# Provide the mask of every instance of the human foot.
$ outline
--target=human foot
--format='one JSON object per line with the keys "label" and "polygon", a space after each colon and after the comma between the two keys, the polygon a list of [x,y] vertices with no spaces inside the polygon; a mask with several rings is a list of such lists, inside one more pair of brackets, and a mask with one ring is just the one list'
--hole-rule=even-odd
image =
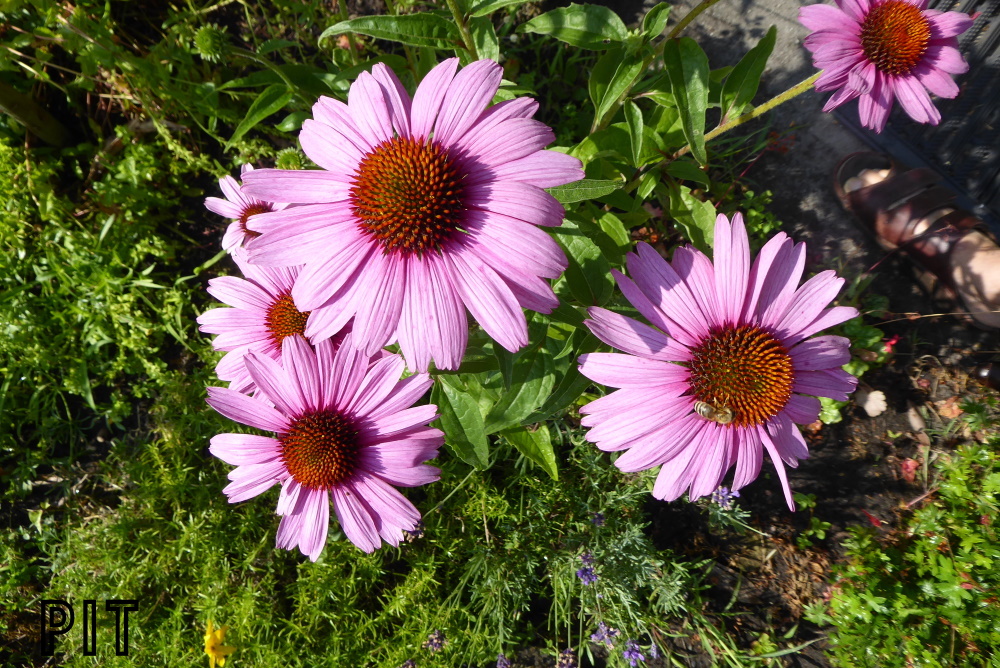
{"label": "human foot", "polygon": [[873,153],[856,153],[845,158],[834,173],[834,187],[845,208],[853,212],[884,249],[899,249],[925,272],[934,276],[959,299],[978,325],[989,328],[1000,328],[1000,246],[979,228],[983,222],[973,215],[950,206],[954,193],[936,184],[939,178],[927,169],[900,171],[887,157]]}

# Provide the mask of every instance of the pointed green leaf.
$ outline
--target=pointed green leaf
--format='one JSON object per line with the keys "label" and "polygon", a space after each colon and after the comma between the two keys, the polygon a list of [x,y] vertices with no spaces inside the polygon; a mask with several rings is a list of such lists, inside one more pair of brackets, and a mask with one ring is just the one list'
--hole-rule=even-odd
{"label": "pointed green leaf", "polygon": [[586,306],[603,305],[612,296],[614,288],[610,265],[601,250],[593,240],[589,238],[575,221],[566,218],[560,227],[551,229],[553,236],[564,250],[569,260],[569,265],[564,275],[570,291],[575,300]]}
{"label": "pointed green leaf", "polygon": [[600,98],[595,100],[596,114],[596,119],[602,119],[615,108],[618,101],[631,87],[642,71],[643,62],[642,53],[620,53],[620,49],[613,51],[609,51],[602,59],[612,56],[615,69],[613,74],[605,87],[599,91]]}
{"label": "pointed green leaf", "polygon": [[470,13],[472,17],[483,17],[497,10],[507,6],[523,4],[529,0],[482,0],[472,6]]}
{"label": "pointed green leaf", "polygon": [[225,148],[229,148],[249,131],[266,118],[280,110],[292,99],[294,93],[283,84],[275,84],[265,89],[255,100],[248,110],[247,114],[234,131]]}
{"label": "pointed green leaf", "polygon": [[587,4],[581,5],[573,3],[568,7],[559,8],[538,16],[517,28],[517,33],[525,32],[550,35],[562,41],[581,48],[593,50],[605,50],[626,39],[629,30],[615,12],[604,6]]}
{"label": "pointed green leaf", "polygon": [[661,35],[666,27],[669,17],[670,7],[669,3],[661,2],[650,9],[643,18],[642,27],[642,31],[644,35],[649,41]]}
{"label": "pointed green leaf", "polygon": [[763,39],[746,54],[735,67],[724,83],[721,95],[722,118],[720,122],[725,122],[730,112],[739,113],[745,105],[751,103],[757,91],[761,75],[772,52],[776,41],[776,28],[772,26]]}
{"label": "pointed green leaf", "polygon": [[427,12],[395,16],[390,15],[365,16],[339,22],[325,29],[320,36],[320,41],[328,37],[351,32],[419,47],[430,47],[440,49],[449,49],[461,46],[462,42],[461,34],[453,21],[440,15]]}
{"label": "pointed green leaf", "polygon": [[500,51],[498,39],[492,21],[486,17],[474,18],[470,21],[470,31],[480,59],[491,59],[495,61],[499,60],[500,56]]}
{"label": "pointed green leaf", "polygon": [[674,161],[666,166],[665,171],[670,175],[676,178],[696,182],[707,186],[711,184],[708,175],[692,161],[682,158]]}
{"label": "pointed green leaf", "polygon": [[553,365],[552,352],[543,346],[548,323],[540,319],[529,324],[530,342],[533,347],[519,353],[513,365],[510,389],[501,396],[485,418],[485,429],[488,434],[519,425],[525,418],[542,406],[549,394],[555,381]]}
{"label": "pointed green leaf", "polygon": [[682,38],[678,40],[671,40],[666,43],[663,56],[673,95],[678,108],[685,136],[691,148],[691,154],[701,164],[707,164],[704,136],[709,87],[709,67],[707,55],[695,41],[689,38]]}
{"label": "pointed green leaf", "polygon": [[437,422],[445,434],[445,442],[458,458],[477,469],[486,469],[488,462],[488,443],[484,427],[483,417],[477,402],[462,386],[462,382],[453,376],[439,376],[436,380],[432,393],[431,400],[437,406],[440,416]]}
{"label": "pointed green leaf", "polygon": [[527,458],[539,466],[554,480],[558,481],[558,467],[556,457],[553,449],[550,431],[545,424],[539,424],[537,430],[530,430],[524,427],[503,431],[502,436]]}
{"label": "pointed green leaf", "polygon": [[562,186],[553,187],[545,190],[563,204],[569,204],[604,196],[622,187],[625,182],[618,180],[608,180],[585,179]]}
{"label": "pointed green leaf", "polygon": [[697,248],[703,252],[710,255],[714,240],[714,230],[717,213],[715,207],[709,202],[702,201],[691,194],[691,190],[685,186],[672,185],[669,189],[669,215],[682,230],[690,242]]}
{"label": "pointed green leaf", "polygon": [[642,111],[632,100],[626,102],[624,109],[627,123],[632,144],[632,152],[633,166],[639,167],[642,159],[644,122]]}

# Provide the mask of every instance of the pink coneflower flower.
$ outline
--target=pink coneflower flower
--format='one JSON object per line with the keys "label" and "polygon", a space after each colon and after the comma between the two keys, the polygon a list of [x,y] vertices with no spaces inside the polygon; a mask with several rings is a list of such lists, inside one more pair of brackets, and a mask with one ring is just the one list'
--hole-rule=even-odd
{"label": "pink coneflower flower", "polygon": [[227,388],[208,387],[208,403],[224,416],[249,426],[275,433],[275,437],[230,433],[213,436],[210,451],[221,460],[238,467],[228,474],[231,482],[224,490],[232,504],[249,499],[280,483],[277,513],[283,516],[277,532],[277,547],[288,549],[297,547],[314,562],[323,549],[327,535],[331,502],[344,533],[358,548],[371,553],[384,542],[397,546],[407,531],[415,530],[421,513],[394,488],[424,485],[439,479],[440,469],[422,463],[435,457],[443,440],[442,431],[425,426],[436,418],[436,405],[410,406],[428,390],[432,382],[427,374],[418,374],[399,381],[405,362],[396,354],[374,361],[350,344],[350,334],[335,352],[331,340],[321,341],[314,350],[299,335],[284,340],[280,365],[261,353],[246,353],[246,366],[262,396],[251,397]]}
{"label": "pink coneflower flower", "polygon": [[579,160],[565,154],[541,150],[555,138],[549,127],[531,118],[538,104],[524,97],[488,107],[499,87],[503,70],[495,61],[475,61],[456,74],[458,59],[449,59],[432,69],[411,99],[391,70],[381,63],[359,77],[350,89],[348,105],[323,96],[314,107],[314,119],[305,121],[300,137],[303,150],[322,170],[258,170],[246,175],[245,191],[261,199],[277,198],[303,205],[254,218],[249,226],[263,235],[247,243],[251,262],[269,265],[306,264],[292,292],[296,304],[313,313],[305,333],[314,341],[333,334],[352,318],[355,338],[371,355],[395,336],[410,368],[426,371],[432,359],[439,369],[458,368],[467,343],[466,309],[499,344],[512,352],[527,344],[526,322],[521,306],[547,313],[559,304],[545,279],[557,277],[568,263],[558,244],[536,226],[560,226],[565,211],[544,189],[583,178]]}
{"label": "pink coneflower flower", "polygon": [[956,37],[972,25],[972,18],[964,13],[926,10],[927,0],[836,0],[837,7],[818,4],[800,8],[799,21],[812,31],[803,44],[813,53],[813,64],[824,71],[814,86],[819,91],[837,90],[824,106],[824,112],[859,97],[859,114],[863,125],[880,133],[885,126],[894,99],[898,99],[905,111],[915,121],[935,125],[940,121],[940,114],[929,97],[928,91],[942,98],[954,98],[960,90],[950,75],[964,74],[970,68],[959,52]]}
{"label": "pink coneflower flower", "polygon": [[[243,193],[239,184],[232,176],[225,176],[218,182],[226,198],[206,197],[205,206],[214,213],[233,220],[223,236],[222,245],[225,250],[230,250],[244,245],[246,241],[260,234],[246,228],[247,220],[253,215],[286,209],[287,204],[261,200]],[[254,170],[250,164],[244,164],[241,169],[241,179]]]}
{"label": "pink coneflower flower", "polygon": [[581,408],[588,439],[607,451],[627,450],[615,463],[621,470],[632,472],[661,466],[653,491],[654,498],[674,500],[687,490],[691,500],[713,493],[735,463],[733,490],[740,489],[758,476],[765,449],[774,463],[789,507],[795,510],[783,463],[793,467],[809,453],[795,423],[806,424],[816,421],[821,407],[816,395],[846,400],[857,380],[839,367],[850,360],[849,339],[837,336],[807,337],[857,315],[856,308],[827,306],[844,282],[831,271],[823,271],[795,290],[804,268],[805,244],[795,244],[781,232],[763,247],[752,266],[747,236],[741,214],[735,214],[732,225],[720,214],[715,226],[715,263],[690,246],[677,249],[670,264],[644,242],[626,260],[631,279],[613,272],[624,295],[656,328],[601,308],[592,307],[587,325],[600,340],[628,354],[597,353],[581,356],[581,372],[593,381],[620,389]]}
{"label": "pink coneflower flower", "polygon": [[310,314],[297,308],[291,295],[300,267],[265,267],[248,264],[245,259],[245,251],[237,248],[231,256],[246,278],[227,276],[210,279],[208,292],[231,308],[217,308],[207,311],[196,319],[202,332],[218,335],[213,342],[213,349],[228,352],[217,365],[216,372],[220,379],[230,383],[230,388],[240,392],[250,392],[256,387],[242,359],[249,352],[261,353],[276,361],[281,359],[282,342],[289,336],[303,336]]}

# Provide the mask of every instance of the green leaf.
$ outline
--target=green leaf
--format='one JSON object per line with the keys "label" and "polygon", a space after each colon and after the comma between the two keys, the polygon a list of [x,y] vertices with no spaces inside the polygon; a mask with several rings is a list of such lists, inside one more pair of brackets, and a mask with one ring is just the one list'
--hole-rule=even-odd
{"label": "green leaf", "polygon": [[521,5],[529,0],[483,0],[475,4],[471,9],[470,13],[472,17],[483,17],[499,9],[513,5]]}
{"label": "green leaf", "polygon": [[674,161],[667,165],[665,169],[666,173],[676,178],[702,184],[706,186],[710,185],[710,180],[707,174],[694,163],[692,161],[681,158]]}
{"label": "green leaf", "polygon": [[538,16],[517,28],[517,33],[525,32],[550,35],[562,41],[581,48],[593,50],[602,50],[610,48],[617,42],[625,40],[628,35],[628,30],[617,14],[607,7],[586,4],[582,5],[573,3],[568,7],[559,8]]}
{"label": "green leaf", "polygon": [[498,39],[493,25],[491,20],[485,16],[481,18],[473,18],[470,22],[470,31],[480,59],[491,59],[495,61],[499,60],[500,56],[500,51]]}
{"label": "green leaf", "polygon": [[365,16],[340,22],[324,30],[320,37],[320,41],[328,37],[350,32],[401,43],[413,46],[449,49],[461,46],[462,42],[461,34],[454,22],[440,15],[427,12],[395,16],[389,15]]}
{"label": "green leaf", "polygon": [[614,286],[610,270],[610,265],[595,242],[588,237],[575,221],[566,218],[560,228],[551,228],[552,235],[564,250],[569,260],[569,265],[564,275],[571,294],[577,301],[586,306],[602,305],[608,301],[613,294]]}
{"label": "green leaf", "polygon": [[707,156],[704,139],[705,117],[708,103],[709,81],[709,67],[707,55],[695,41],[689,38],[667,41],[663,54],[665,66],[669,77],[672,92],[679,110],[685,136],[691,148],[691,154],[701,164],[707,164]]}
{"label": "green leaf", "polygon": [[225,148],[229,148],[250,130],[266,118],[284,107],[293,98],[293,92],[283,84],[275,84],[265,89],[252,104],[246,115],[234,131]]}
{"label": "green leaf", "polygon": [[644,35],[649,41],[661,35],[666,27],[668,20],[671,6],[667,3],[661,2],[650,9],[643,18],[642,27],[642,31]]}
{"label": "green leaf", "polygon": [[289,114],[277,125],[274,127],[283,132],[294,132],[300,130],[302,125],[305,120],[311,117],[311,112],[305,111],[297,111]]}
{"label": "green leaf", "polygon": [[673,185],[669,189],[669,215],[682,230],[690,242],[701,251],[710,254],[713,243],[715,222],[717,217],[716,209],[711,203],[702,201],[693,195],[689,187]]}
{"label": "green leaf", "polygon": [[[591,95],[595,105],[595,119],[602,119],[612,110],[622,96],[629,90],[636,79],[641,74],[643,62],[641,53],[625,53],[622,49],[618,48],[608,51],[601,59],[595,67],[595,76],[602,61],[609,60],[614,70],[607,85],[599,84],[591,86]],[[606,64],[605,69],[610,69]]]}
{"label": "green leaf", "polygon": [[562,204],[569,204],[591,199],[609,194],[622,187],[625,183],[620,180],[606,180],[585,179],[565,185],[545,189]]}
{"label": "green leaf", "polygon": [[545,424],[539,424],[537,430],[532,431],[524,427],[503,431],[502,436],[527,458],[541,467],[554,480],[558,481],[558,467],[552,444],[550,431]]}
{"label": "green leaf", "polygon": [[526,422],[531,423],[547,420],[556,413],[573,404],[588,387],[592,385],[592,381],[580,373],[577,360],[581,355],[596,351],[602,345],[600,340],[582,326],[574,335],[575,353],[572,357],[571,363],[565,368],[565,372],[558,380],[545,404],[535,413],[527,418]]}
{"label": "green leaf", "polygon": [[732,112],[738,114],[746,104],[751,103],[757,91],[762,73],[773,50],[776,39],[776,28],[772,26],[763,39],[746,54],[735,67],[724,83],[721,95],[722,123],[726,122],[728,115]]}
{"label": "green leaf", "polygon": [[432,391],[431,400],[438,408],[440,415],[438,421],[445,434],[445,441],[455,455],[474,468],[485,469],[488,463],[488,446],[483,417],[477,402],[464,388],[460,380],[453,376],[438,376]]}
{"label": "green leaf", "polygon": [[489,412],[485,419],[485,433],[493,433],[519,425],[523,420],[534,412],[545,402],[555,382],[552,353],[542,345],[546,339],[547,322],[539,318],[539,321],[530,323],[529,339],[534,347],[521,352],[514,361],[510,389],[503,394]]}
{"label": "green leaf", "polygon": [[612,261],[616,264],[622,264],[626,253],[630,251],[632,247],[632,241],[629,231],[625,226],[621,219],[613,213],[606,212],[599,218],[598,222],[601,228],[607,236],[615,245],[614,251],[609,253],[609,258],[618,258]]}
{"label": "green leaf", "polygon": [[634,166],[639,167],[642,159],[644,122],[642,111],[632,100],[626,102],[624,110],[632,145],[632,151],[631,152]]}
{"label": "green leaf", "polygon": [[269,39],[264,42],[258,47],[257,52],[258,55],[264,55],[280,49],[299,46],[298,42],[280,39]]}

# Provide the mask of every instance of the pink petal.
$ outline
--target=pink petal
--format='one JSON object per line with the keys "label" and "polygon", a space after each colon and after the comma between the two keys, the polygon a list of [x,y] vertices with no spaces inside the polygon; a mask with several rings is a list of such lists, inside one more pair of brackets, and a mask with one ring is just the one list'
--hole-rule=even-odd
{"label": "pink petal", "polygon": [[411,127],[412,135],[418,138],[429,137],[440,109],[457,70],[459,62],[457,58],[450,58],[441,62],[430,71],[419,85],[414,96],[411,111]]}
{"label": "pink petal", "polygon": [[286,474],[285,465],[280,459],[259,464],[251,464],[240,466],[229,473],[229,478],[232,482],[223,489],[223,493],[227,496],[230,503],[237,503],[254,497],[269,489],[275,484],[279,482],[279,478]]}
{"label": "pink petal", "polygon": [[235,465],[260,464],[273,461],[281,456],[281,448],[279,442],[274,438],[256,435],[228,433],[224,433],[212,437],[209,450],[216,457],[229,464]]}
{"label": "pink petal", "polygon": [[687,356],[685,346],[695,346],[701,341],[690,335],[688,331],[669,318],[663,311],[651,302],[632,280],[626,277],[613,268],[611,272],[626,299],[651,323],[676,341],[672,341],[669,347],[673,347],[673,356],[679,355]]}
{"label": "pink petal", "polygon": [[798,18],[801,23],[810,30],[837,29],[850,33],[857,33],[860,29],[860,23],[838,8],[823,4],[815,4],[800,8]]}
{"label": "pink petal", "polygon": [[495,166],[492,171],[492,178],[497,181],[517,181],[530,184],[542,188],[547,188],[567,184],[584,178],[581,162],[575,157],[552,150],[534,152],[522,158]]}
{"label": "pink petal", "polygon": [[821,408],[820,401],[815,397],[793,394],[789,399],[783,410],[794,423],[806,425],[811,424],[818,419]]}
{"label": "pink petal", "polygon": [[911,118],[917,122],[937,125],[941,118],[940,113],[934,105],[925,89],[915,77],[909,76],[894,77],[894,88],[896,97],[903,108]]}
{"label": "pink petal", "polygon": [[410,131],[410,120],[411,98],[392,69],[382,63],[377,63],[371,70],[372,75],[382,88],[383,95],[387,103],[393,127],[398,135],[408,138]]}
{"label": "pink petal", "polygon": [[721,318],[727,325],[734,325],[739,321],[743,304],[746,297],[749,273],[751,268],[749,242],[741,213],[735,213],[731,225],[724,215],[719,214],[715,228],[714,244],[715,256],[715,280]]}
{"label": "pink petal", "polygon": [[931,31],[931,39],[940,39],[958,36],[966,31],[973,25],[973,18],[967,14],[953,11],[943,12],[936,10],[927,10],[922,13],[930,25]]}
{"label": "pink petal", "polygon": [[653,388],[663,385],[669,385],[687,377],[687,369],[668,362],[652,359],[647,359],[627,354],[613,353],[589,353],[579,357],[580,371],[583,375],[600,384],[618,388],[636,388],[640,387]]}
{"label": "pink petal", "polygon": [[[653,304],[686,331],[692,341],[702,341],[710,332],[701,309],[697,307],[695,297],[688,286],[669,263],[657,254],[653,248],[641,241],[637,246],[637,254],[631,253],[627,255],[627,265],[631,278]],[[682,336],[677,328],[671,328],[671,335],[677,338]]]}
{"label": "pink petal", "polygon": [[375,147],[391,139],[394,135],[388,107],[382,92],[382,88],[372,75],[367,72],[362,72],[351,86],[349,90],[348,103],[351,115],[361,135],[369,146]]}
{"label": "pink petal", "polygon": [[294,335],[284,339],[282,343],[282,365],[290,381],[289,388],[294,394],[296,402],[302,407],[303,412],[314,411],[323,408],[323,390],[315,352],[302,336]]}
{"label": "pink petal", "polygon": [[691,351],[673,339],[669,339],[660,332],[638,321],[599,307],[589,307],[588,312],[591,319],[584,323],[598,339],[618,349],[633,355],[656,360],[681,362],[691,360]]}
{"label": "pink petal", "polygon": [[332,178],[337,178],[346,183],[352,183],[357,173],[359,165],[369,149],[360,138],[356,139],[360,147],[350,140],[344,133],[352,134],[342,125],[336,126],[308,119],[304,121],[298,140],[305,154],[316,164],[330,173]]}
{"label": "pink petal", "polygon": [[795,510],[795,502],[788,481],[786,472],[779,453],[766,429],[761,428],[757,430],[761,438],[763,446],[767,450],[773,465],[779,478],[788,507],[793,513]]}
{"label": "pink petal", "polygon": [[825,369],[839,367],[850,361],[850,340],[844,337],[829,335],[809,339],[798,344],[789,351],[796,371]]}
{"label": "pink petal", "polygon": [[452,263],[451,279],[466,307],[474,318],[493,339],[509,351],[514,352],[528,344],[527,324],[524,314],[510,290],[497,274],[472,252],[465,248],[443,257]]}
{"label": "pink petal", "polygon": [[694,437],[701,433],[703,420],[690,412],[691,401],[689,397],[687,414],[630,443],[629,450],[615,461],[615,466],[621,470],[627,472],[646,470],[663,464],[677,457],[681,451],[689,447]]}
{"label": "pink petal", "polygon": [[[597,444],[601,450],[612,451],[633,446],[636,441],[690,413],[693,400],[688,396],[674,396],[657,394],[649,396],[643,403],[642,410],[634,409],[612,416],[602,413],[599,421],[586,435],[587,440]],[[618,466],[623,470],[642,470],[640,469],[627,469],[619,462]]]}
{"label": "pink petal", "polygon": [[398,328],[396,332],[401,351],[409,368],[418,371],[427,371],[432,359],[438,369],[458,369],[467,345],[468,333],[468,319],[447,263],[441,256],[431,253],[420,257],[410,257],[407,266],[407,286]]}
{"label": "pink petal", "polygon": [[280,365],[267,357],[253,352],[248,352],[244,359],[249,373],[257,386],[279,411],[290,417],[300,416],[305,412],[306,408],[303,404],[297,388],[292,385],[287,373]]}
{"label": "pink petal", "polygon": [[392,391],[396,386],[405,367],[402,357],[398,355],[391,355],[374,363],[367,372],[365,377],[351,401],[341,409],[357,416],[363,416],[372,412]]}
{"label": "pink petal", "polygon": [[503,71],[499,64],[491,60],[478,60],[464,67],[455,77],[448,89],[434,127],[434,139],[448,147],[465,134],[492,100],[500,84]]}
{"label": "pink petal", "polygon": [[565,214],[563,206],[553,197],[538,187],[514,181],[504,182],[496,181],[491,183],[467,187],[467,194],[469,205],[475,208],[499,214],[535,225],[550,226],[560,226]]}
{"label": "pink petal", "polygon": [[334,487],[331,491],[335,512],[342,529],[349,540],[366,553],[374,552],[381,544],[374,520],[368,510],[363,504],[359,496],[353,491],[344,487]]}
{"label": "pink petal", "polygon": [[229,419],[260,429],[280,433],[287,433],[289,422],[287,418],[262,400],[255,399],[226,388],[214,387],[207,387],[208,396],[207,403],[214,409]]}
{"label": "pink petal", "polygon": [[756,479],[760,472],[763,455],[763,445],[758,430],[764,427],[756,427],[758,428],[738,430],[737,454],[732,489],[738,490]]}
{"label": "pink petal", "polygon": [[358,309],[355,315],[353,329],[355,340],[369,356],[373,355],[387,343],[399,324],[405,290],[406,262],[408,258],[395,253],[384,254],[376,251],[368,255],[367,263],[361,270],[361,275],[354,279],[362,291],[356,297],[364,307]]}
{"label": "pink petal", "polygon": [[841,369],[828,369],[826,370],[797,372],[793,386],[793,391],[798,393],[831,398],[840,401],[847,401],[850,394],[856,389],[857,379],[847,372]]}

